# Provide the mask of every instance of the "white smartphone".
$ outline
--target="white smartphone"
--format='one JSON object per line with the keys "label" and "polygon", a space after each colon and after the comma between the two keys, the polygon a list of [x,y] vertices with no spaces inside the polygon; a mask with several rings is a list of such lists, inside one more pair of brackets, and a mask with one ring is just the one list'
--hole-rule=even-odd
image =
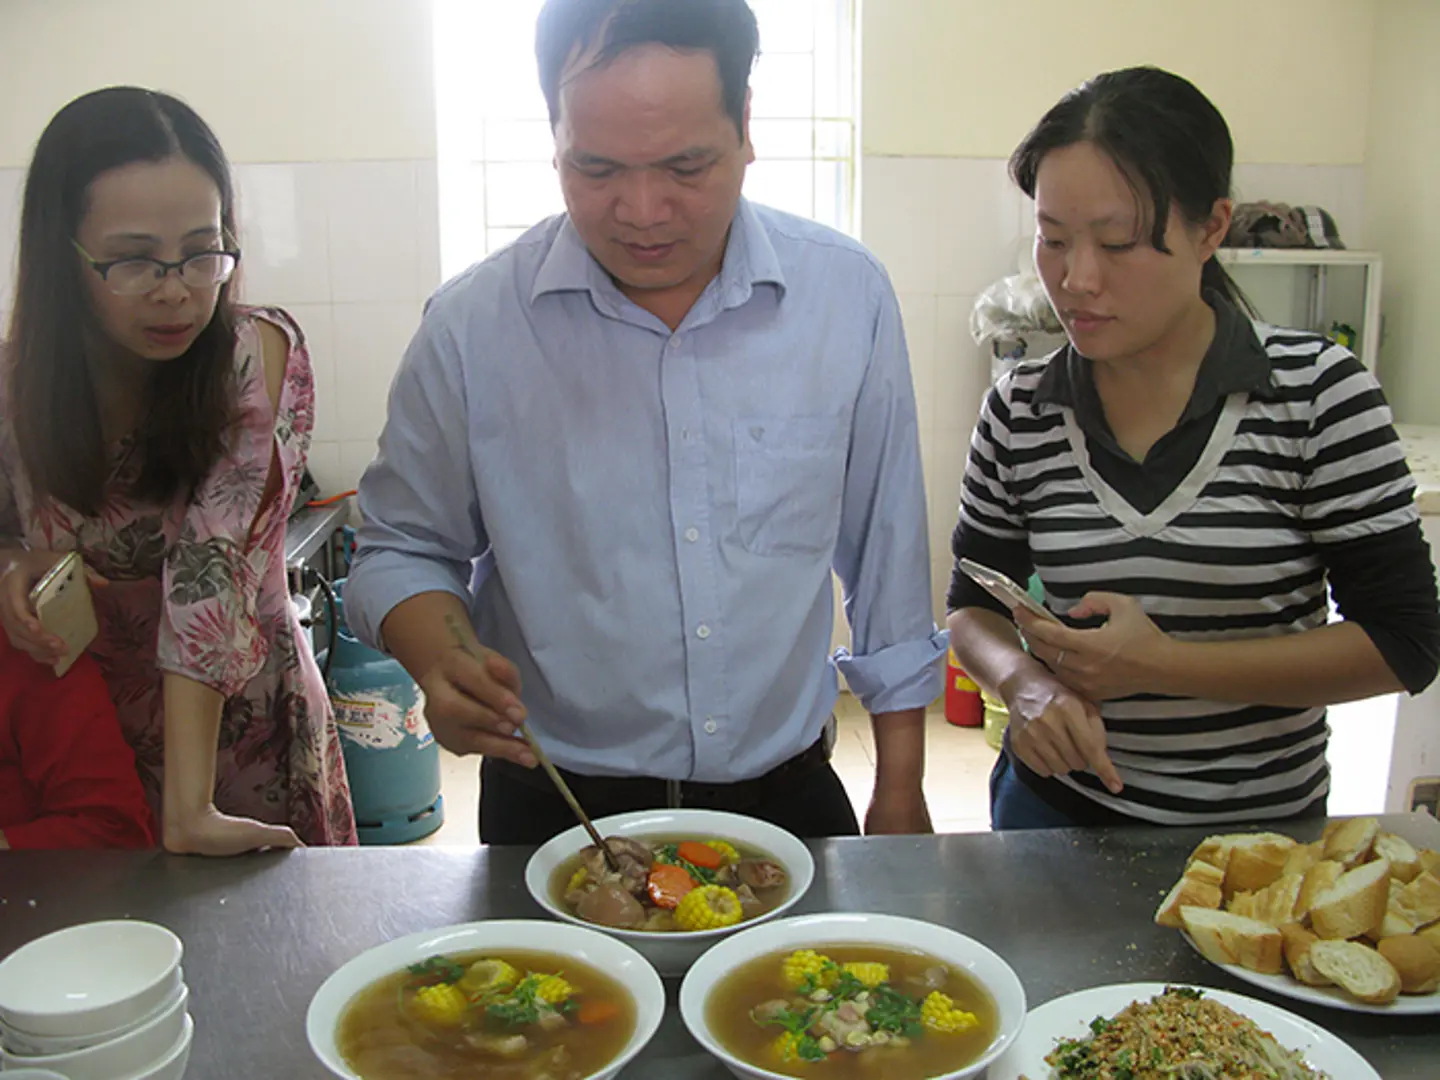
{"label": "white smartphone", "polygon": [[1043,605],[1034,599],[1024,588],[1007,576],[967,558],[962,558],[959,562],[960,568],[989,594],[1013,612],[1018,607],[1022,607],[1041,618],[1060,624],[1060,620]]}
{"label": "white smartphone", "polygon": [[29,599],[38,619],[46,631],[60,638],[65,646],[65,653],[53,666],[57,677],[63,676],[98,634],[98,625],[82,559],[76,552],[69,552],[32,588]]}

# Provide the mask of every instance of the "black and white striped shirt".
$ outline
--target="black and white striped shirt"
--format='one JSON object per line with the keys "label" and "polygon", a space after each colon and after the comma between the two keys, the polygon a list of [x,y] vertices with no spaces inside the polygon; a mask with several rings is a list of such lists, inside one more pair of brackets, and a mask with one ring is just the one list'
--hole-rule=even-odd
{"label": "black and white striped shirt", "polygon": [[[1379,385],[1348,351],[1316,335],[1255,324],[1270,370],[1267,387],[1231,392],[1216,401],[1207,440],[1196,444],[1192,464],[1166,496],[1144,512],[1113,487],[1095,466],[1099,451],[1070,407],[1037,398],[1048,361],[1024,363],[1000,380],[987,399],[969,451],[955,550],[985,563],[1001,545],[1015,554],[1002,568],[1024,580],[1032,564],[1045,586],[1047,606],[1062,615],[1088,591],[1105,590],[1134,596],[1162,630],[1187,641],[1288,635],[1326,624],[1328,551],[1345,551],[1364,539],[1411,533],[1422,549],[1411,479]],[[1056,778],[1073,793],[1127,817],[1167,824],[1200,824],[1298,815],[1328,792],[1325,709],[1245,705],[1147,694],[1101,703],[1111,756],[1126,786],[1112,797],[1089,772]],[[952,590],[952,607],[969,606],[971,594]]]}

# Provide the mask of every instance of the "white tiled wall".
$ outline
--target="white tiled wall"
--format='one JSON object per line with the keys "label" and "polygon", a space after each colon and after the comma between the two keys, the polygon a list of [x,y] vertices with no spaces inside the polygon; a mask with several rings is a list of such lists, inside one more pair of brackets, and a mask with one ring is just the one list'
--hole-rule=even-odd
{"label": "white tiled wall", "polygon": [[[1004,160],[869,156],[863,160],[861,238],[886,265],[901,302],[912,363],[929,500],[932,582],[937,619],[943,620],[945,592],[950,571],[949,536],[955,521],[968,442],[990,375],[990,358],[972,342],[968,318],[976,296],[996,280],[1014,273],[1034,231],[1030,202],[1009,182]],[[1364,186],[1361,166],[1296,166],[1249,164],[1235,168],[1236,198],[1320,204],[1333,212],[1348,246],[1363,247]]]}
{"label": "white tiled wall", "polygon": [[932,584],[937,619],[942,621],[950,567],[949,534],[954,525],[968,440],[989,378],[989,361],[969,335],[968,320],[976,295],[993,281],[1016,271],[1026,211],[1023,200],[1006,179],[1004,161],[987,159],[867,157],[862,163],[862,239],[886,265],[900,299],[915,385],[929,505]]}
{"label": "white tiled wall", "polygon": [[248,302],[277,304],[292,312],[306,332],[316,376],[317,418],[310,459],[311,471],[327,494],[352,489],[373,455],[375,441],[383,425],[387,392],[405,347],[418,324],[422,303],[439,284],[439,227],[435,161],[434,160],[240,165],[236,169],[244,262],[243,295]]}
{"label": "white tiled wall", "polygon": [[[242,250],[242,298],[249,303],[277,304],[291,312],[306,332],[316,376],[317,418],[310,460],[313,474],[327,494],[352,489],[372,455],[384,417],[386,395],[401,355],[418,323],[422,303],[439,284],[439,227],[435,160],[236,165]],[[12,296],[23,170],[0,168],[0,328],[5,325]]]}
{"label": "white tiled wall", "polygon": [[7,334],[9,310],[13,296],[16,250],[18,246],[18,239],[24,171],[16,168],[0,168],[0,340]]}

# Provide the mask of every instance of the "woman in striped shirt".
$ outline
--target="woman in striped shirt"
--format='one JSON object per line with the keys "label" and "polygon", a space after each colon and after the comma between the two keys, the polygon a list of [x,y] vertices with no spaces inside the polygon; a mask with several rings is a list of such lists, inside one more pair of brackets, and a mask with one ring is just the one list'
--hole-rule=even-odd
{"label": "woman in striped shirt", "polygon": [[[1203,824],[1324,814],[1328,786],[1326,705],[1429,684],[1440,661],[1440,627],[1434,573],[1412,500],[1413,482],[1377,382],[1348,351],[1318,336],[1256,322],[1214,256],[1229,227],[1232,142],[1223,117],[1193,84],[1155,68],[1134,68],[1102,75],[1062,98],[1012,155],[1011,175],[1036,204],[1036,265],[1070,342],[1046,360],[1020,364],[990,391],[972,440],[953,550],[1023,582],[1036,570],[1060,626],[996,603],[956,568],[949,595],[951,641],[966,670],[1004,699],[1011,715],[1006,747],[991,778],[992,822],[998,828],[1124,823]],[[1343,620],[1327,622],[1332,594]]]}

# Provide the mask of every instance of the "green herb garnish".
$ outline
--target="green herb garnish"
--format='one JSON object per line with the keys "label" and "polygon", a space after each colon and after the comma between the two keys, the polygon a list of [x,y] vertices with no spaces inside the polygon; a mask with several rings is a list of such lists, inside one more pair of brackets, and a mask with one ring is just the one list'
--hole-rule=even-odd
{"label": "green herb garnish", "polygon": [[441,955],[436,955],[416,964],[411,965],[406,969],[410,974],[420,977],[421,985],[449,984],[459,982],[465,973],[465,967]]}
{"label": "green herb garnish", "polygon": [[870,1005],[865,1017],[873,1029],[912,1038],[922,1035],[924,1030],[921,1018],[921,1003],[895,990],[886,983],[869,989]]}

